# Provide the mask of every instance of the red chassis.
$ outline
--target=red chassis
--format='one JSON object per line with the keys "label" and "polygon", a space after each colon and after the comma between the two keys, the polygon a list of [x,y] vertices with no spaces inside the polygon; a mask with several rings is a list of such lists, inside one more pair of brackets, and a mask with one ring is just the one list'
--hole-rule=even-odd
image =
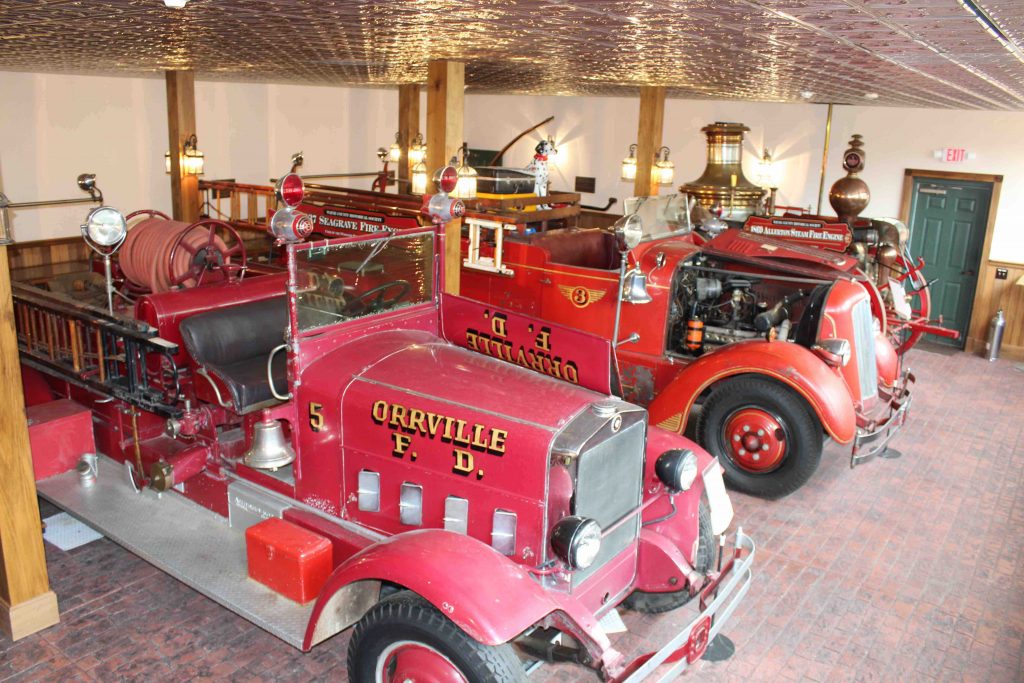
{"label": "red chassis", "polygon": [[[712,534],[724,533],[733,516],[716,460],[684,438],[649,424],[645,410],[607,396],[613,377],[609,342],[521,314],[438,293],[439,235],[423,228],[386,237],[368,236],[287,245],[289,272],[140,297],[135,321],[21,287],[15,297],[22,362],[47,374],[52,387],[92,408],[101,458],[37,483],[41,494],[181,579],[304,650],[355,624],[349,658],[351,680],[404,680],[409,671],[478,680],[493,676],[522,677],[517,654],[578,661],[608,678],[637,681],[660,662],[678,658],[678,670],[697,659],[749,588],[754,544],[738,530],[734,561],[715,571]],[[245,528],[272,515],[330,540],[333,571],[314,602],[300,606],[245,577]],[[598,620],[620,603],[659,610],[680,605],[703,590],[700,614],[647,663],[626,665]],[[531,371],[481,354],[485,340],[492,345]],[[567,636],[559,646],[550,642],[558,632]]]}
{"label": "red chassis", "polygon": [[[820,461],[823,434],[851,447],[851,466],[884,453],[909,413],[909,375],[886,337],[885,320],[872,321],[865,307],[880,313],[884,307],[877,290],[857,271],[858,259],[842,254],[732,230],[709,242],[710,236],[683,229],[678,195],[646,200],[637,212],[645,238],[623,258],[614,234],[595,230],[524,234],[523,226],[497,214],[467,213],[468,237],[463,240],[462,293],[470,297],[616,340],[616,394],[650,408],[652,422],[681,434],[698,404],[696,439],[724,464],[727,480],[739,490],[766,497],[785,496],[807,481]],[[317,218],[317,231],[331,235],[378,229],[402,232],[414,221],[421,203],[408,197],[322,187],[302,208]]]}

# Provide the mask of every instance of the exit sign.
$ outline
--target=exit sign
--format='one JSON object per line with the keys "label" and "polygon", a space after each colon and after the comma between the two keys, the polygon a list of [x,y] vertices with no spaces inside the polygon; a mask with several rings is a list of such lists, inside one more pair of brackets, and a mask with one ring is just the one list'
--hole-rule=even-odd
{"label": "exit sign", "polygon": [[944,162],[956,163],[975,159],[976,154],[963,148],[944,148],[933,152],[933,157]]}

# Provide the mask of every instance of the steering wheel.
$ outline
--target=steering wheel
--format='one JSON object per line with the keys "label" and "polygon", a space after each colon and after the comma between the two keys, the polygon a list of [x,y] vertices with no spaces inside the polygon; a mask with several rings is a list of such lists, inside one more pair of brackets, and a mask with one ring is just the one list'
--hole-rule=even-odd
{"label": "steering wheel", "polygon": [[[405,280],[394,280],[375,287],[360,294],[346,303],[342,311],[343,316],[357,316],[375,312],[394,305],[406,295],[411,289],[410,283]],[[386,296],[392,290],[397,290],[392,296]]]}
{"label": "steering wheel", "polygon": [[[235,229],[222,221],[211,219],[204,219],[197,222],[179,234],[169,252],[167,270],[171,287],[181,286],[191,280],[195,286],[201,285],[204,277],[210,271],[216,272],[225,280],[231,281],[240,277],[246,262],[246,253],[244,243]],[[187,258],[187,268],[182,273],[179,262]],[[218,228],[224,234],[223,238],[218,235]]]}

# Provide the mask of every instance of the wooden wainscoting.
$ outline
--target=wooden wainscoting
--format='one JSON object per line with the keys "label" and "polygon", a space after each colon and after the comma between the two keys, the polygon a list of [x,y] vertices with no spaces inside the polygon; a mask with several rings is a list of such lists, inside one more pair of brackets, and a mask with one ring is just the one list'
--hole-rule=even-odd
{"label": "wooden wainscoting", "polygon": [[[983,349],[987,339],[989,323],[998,310],[1002,309],[1006,318],[1006,325],[1001,350],[1001,357],[1019,361],[1024,360],[1024,285],[1016,286],[1017,281],[1024,276],[1024,264],[995,261],[986,262],[979,278],[975,300],[975,310],[966,349],[971,352]],[[1006,280],[996,279],[996,270],[1003,267],[1009,272]]]}
{"label": "wooden wainscoting", "polygon": [[93,253],[80,236],[55,239],[17,242],[7,247],[8,262],[12,280],[19,281],[29,281],[82,270],[88,270],[88,264]]}

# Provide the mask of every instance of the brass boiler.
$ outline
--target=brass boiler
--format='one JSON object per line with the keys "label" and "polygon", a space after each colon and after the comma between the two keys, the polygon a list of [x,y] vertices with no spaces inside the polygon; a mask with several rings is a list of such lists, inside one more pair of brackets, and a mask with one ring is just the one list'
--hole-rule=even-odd
{"label": "brass boiler", "polygon": [[680,191],[696,198],[700,205],[725,220],[734,221],[743,221],[754,212],[765,193],[764,189],[753,184],[745,178],[742,168],[742,150],[744,133],[751,130],[742,123],[716,122],[701,129],[707,138],[707,165],[701,177],[680,187]]}

